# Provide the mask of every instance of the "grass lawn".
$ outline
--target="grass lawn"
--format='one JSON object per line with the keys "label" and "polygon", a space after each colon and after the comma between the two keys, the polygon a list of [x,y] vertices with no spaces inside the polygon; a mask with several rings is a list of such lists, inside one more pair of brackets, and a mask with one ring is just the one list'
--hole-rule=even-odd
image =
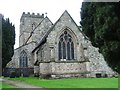
{"label": "grass lawn", "polygon": [[51,80],[41,79],[34,77],[22,77],[18,78],[8,78],[11,80],[17,80],[28,83],[29,84],[38,86],[48,88],[118,88],[118,78],[80,78],[64,79],[53,79]]}

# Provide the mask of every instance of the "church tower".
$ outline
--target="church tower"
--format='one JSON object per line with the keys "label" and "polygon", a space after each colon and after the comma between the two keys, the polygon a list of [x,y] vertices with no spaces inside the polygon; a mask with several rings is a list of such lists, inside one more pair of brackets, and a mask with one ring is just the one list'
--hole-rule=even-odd
{"label": "church tower", "polygon": [[[19,42],[19,46],[25,45],[26,44],[28,39],[33,31],[36,26],[37,28],[37,26],[44,18],[44,14],[40,15],[38,12],[36,16],[35,13],[30,14],[28,11],[27,15],[24,11],[23,13],[20,20],[20,31]],[[33,40],[29,41],[30,42]]]}

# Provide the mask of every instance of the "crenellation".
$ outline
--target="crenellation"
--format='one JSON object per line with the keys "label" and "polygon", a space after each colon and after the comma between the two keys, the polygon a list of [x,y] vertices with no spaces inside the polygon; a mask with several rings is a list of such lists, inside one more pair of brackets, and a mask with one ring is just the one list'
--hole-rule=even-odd
{"label": "crenellation", "polygon": [[39,18],[44,18],[44,15],[43,12],[41,16],[38,12],[37,14],[33,13],[32,14],[29,12],[25,13],[24,11],[21,17],[22,19],[22,17],[26,17]]}
{"label": "crenellation", "polygon": [[44,14],[42,12],[42,17],[44,17]]}
{"label": "crenellation", "polygon": [[35,13],[32,13],[32,15],[35,15]]}
{"label": "crenellation", "polygon": [[38,12],[37,15],[40,15]]}
{"label": "crenellation", "polygon": [[25,12],[22,13],[25,14]]}
{"label": "crenellation", "polygon": [[30,15],[30,12],[26,13],[29,15]]}

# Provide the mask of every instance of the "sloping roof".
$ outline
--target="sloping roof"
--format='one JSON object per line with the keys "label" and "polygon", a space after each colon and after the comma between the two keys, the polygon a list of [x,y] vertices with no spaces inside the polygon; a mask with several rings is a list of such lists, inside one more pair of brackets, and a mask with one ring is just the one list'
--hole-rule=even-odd
{"label": "sloping roof", "polygon": [[40,27],[40,25],[44,19],[31,31],[31,32],[29,37],[27,39],[25,43],[26,45],[27,43],[31,37],[33,33],[36,29],[39,25]]}
{"label": "sloping roof", "polygon": [[46,18],[53,24],[50,19],[46,16],[35,28],[31,31],[30,35],[26,41],[25,43],[26,45],[28,41],[34,32],[35,32],[36,28],[38,28],[41,24]]}
{"label": "sloping roof", "polygon": [[39,43],[32,52],[33,53],[42,43],[43,42],[44,42],[51,31],[51,29],[49,29],[47,33],[42,37]]}
{"label": "sloping roof", "polygon": [[75,24],[80,32],[82,33],[85,38],[86,38],[86,37],[80,29],[78,25],[76,23],[66,9],[64,12],[60,17],[55,23],[48,31],[41,39],[39,43],[32,52],[33,53],[38,47],[39,49],[39,47],[46,39],[49,34],[53,29],[58,22],[59,22],[61,18],[64,14],[65,13],[67,13]]}

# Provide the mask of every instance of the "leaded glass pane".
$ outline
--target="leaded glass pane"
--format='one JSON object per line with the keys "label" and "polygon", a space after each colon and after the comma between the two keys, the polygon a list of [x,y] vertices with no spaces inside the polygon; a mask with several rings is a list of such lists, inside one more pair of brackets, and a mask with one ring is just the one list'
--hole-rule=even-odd
{"label": "leaded glass pane", "polygon": [[74,45],[72,41],[71,46],[71,51],[72,59],[74,59]]}
{"label": "leaded glass pane", "polygon": [[27,57],[25,57],[25,67],[27,67]]}
{"label": "leaded glass pane", "polygon": [[23,67],[25,67],[25,59],[24,55],[22,59],[23,63]]}
{"label": "leaded glass pane", "polygon": [[21,56],[20,59],[20,67],[23,67],[22,58]]}
{"label": "leaded glass pane", "polygon": [[66,59],[66,46],[64,42],[63,43],[63,59]]}
{"label": "leaded glass pane", "polygon": [[67,59],[70,60],[70,43],[68,41],[67,46]]}
{"label": "leaded glass pane", "polygon": [[67,35],[64,36],[65,41],[67,41]]}
{"label": "leaded glass pane", "polygon": [[62,55],[61,48],[61,42],[59,42],[59,53],[58,57],[59,55],[59,60],[62,59]]}
{"label": "leaded glass pane", "polygon": [[70,43],[72,41],[70,37],[69,40]]}

